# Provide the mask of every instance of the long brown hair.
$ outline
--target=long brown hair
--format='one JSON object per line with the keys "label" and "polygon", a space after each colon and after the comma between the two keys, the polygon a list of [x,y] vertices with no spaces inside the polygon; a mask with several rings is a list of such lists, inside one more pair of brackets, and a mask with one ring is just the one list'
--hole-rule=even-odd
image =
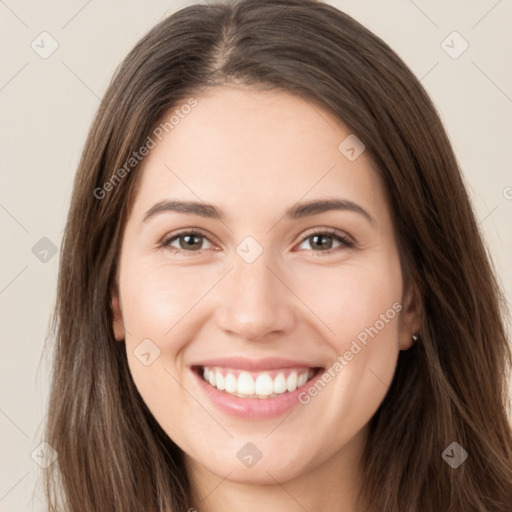
{"label": "long brown hair", "polygon": [[[313,0],[244,0],[187,7],[161,21],[135,46],[118,69],[102,101],[86,141],[76,178],[61,253],[57,301],[54,319],[53,373],[45,440],[58,452],[58,460],[43,473],[49,510],[84,511],[188,511],[190,489],[181,451],[157,423],[138,393],[128,367],[124,344],[114,341],[110,295],[122,235],[139,166],[126,164],[169,112],[206,87],[227,83],[288,91],[332,111],[363,142],[386,186],[405,280],[417,289],[424,317],[418,340],[411,349],[401,352],[392,385],[373,419],[364,457],[364,504],[381,512],[506,511],[512,502],[512,434],[508,413],[508,380],[512,359],[505,328],[505,303],[484,245],[453,151],[431,100],[410,70],[382,40],[336,8]],[[440,455],[454,441],[470,456],[455,470]]]}

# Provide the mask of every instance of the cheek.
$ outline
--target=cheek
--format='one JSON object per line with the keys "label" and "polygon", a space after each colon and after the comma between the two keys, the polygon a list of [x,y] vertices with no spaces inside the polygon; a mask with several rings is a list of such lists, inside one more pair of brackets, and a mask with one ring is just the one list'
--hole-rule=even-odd
{"label": "cheek", "polygon": [[187,315],[202,294],[195,286],[201,284],[191,282],[178,272],[139,263],[135,266],[125,262],[120,276],[123,320],[125,324],[126,334],[125,342],[129,367],[135,384],[148,407],[161,423],[171,426],[169,434],[175,434],[173,428],[182,423],[169,421],[167,417],[171,412],[171,404],[175,415],[184,407],[179,401],[184,398],[180,390],[180,354],[190,338],[190,333],[184,332]]}
{"label": "cheek", "polygon": [[177,337],[170,334],[191,310],[208,288],[204,278],[199,272],[190,269],[178,268],[172,269],[168,266],[147,264],[141,262],[126,269],[125,276],[121,276],[123,307],[123,317],[127,328],[134,338],[144,337],[171,341]]}
{"label": "cheek", "polygon": [[326,338],[339,355],[350,348],[351,341],[359,337],[362,342],[370,329],[376,337],[374,326],[382,337],[390,337],[393,332],[397,343],[398,324],[398,315],[402,293],[402,279],[398,259],[389,258],[372,263],[359,264],[351,263],[337,267],[305,266],[289,276],[289,281],[297,294],[319,321]]}
{"label": "cheek", "polygon": [[[331,409],[332,415],[345,414],[350,410],[350,414],[360,416],[355,423],[367,421],[381,402],[393,377],[399,351],[399,334],[402,291],[402,278],[398,259],[390,258],[371,265],[348,265],[338,268],[315,269],[308,281],[307,272],[295,284],[299,296],[307,298],[307,306],[320,318],[316,323],[324,334],[324,341],[330,345],[332,357],[331,364],[328,368],[330,375],[325,377],[332,384],[326,384],[338,397],[338,409]],[[317,407],[327,407],[328,393],[322,393],[323,398],[315,402]],[[304,396],[305,402],[322,392],[319,385],[317,390],[312,390],[312,397]]]}

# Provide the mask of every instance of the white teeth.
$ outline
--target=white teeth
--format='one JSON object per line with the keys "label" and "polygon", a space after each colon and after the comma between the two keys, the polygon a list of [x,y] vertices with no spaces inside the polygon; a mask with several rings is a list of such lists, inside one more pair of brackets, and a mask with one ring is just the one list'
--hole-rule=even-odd
{"label": "white teeth", "polygon": [[274,379],[267,373],[260,373],[255,378],[249,373],[245,371],[241,371],[237,378],[233,373],[229,372],[223,374],[218,368],[209,368],[205,367],[203,371],[203,379],[211,385],[222,391],[244,398],[267,398],[288,392],[292,392],[306,383],[314,374],[313,368],[302,372],[292,371],[286,378],[283,373],[278,373]]}
{"label": "white teeth", "polygon": [[296,372],[292,372],[288,377],[286,383],[287,390],[290,392],[295,390],[296,388],[297,390],[297,381],[298,377]]}
{"label": "white teeth", "polygon": [[217,389],[222,390],[226,389],[225,388],[224,378],[222,374],[220,372],[216,372],[215,376],[216,384]]}
{"label": "white teeth", "polygon": [[225,379],[225,391],[229,393],[236,393],[237,391],[237,381],[235,377],[232,373],[228,373]]}
{"label": "white teeth", "polygon": [[241,372],[238,378],[237,387],[237,392],[240,394],[249,395],[253,395],[255,391],[255,386],[253,378],[249,374],[245,372]]}
{"label": "white teeth", "polygon": [[274,391],[274,392],[279,394],[287,391],[286,383],[286,379],[282,373],[280,373],[274,380],[274,385],[273,383]]}
{"label": "white teeth", "polygon": [[257,377],[255,385],[255,393],[258,395],[268,396],[272,394],[274,390],[273,381],[269,375],[263,374]]}

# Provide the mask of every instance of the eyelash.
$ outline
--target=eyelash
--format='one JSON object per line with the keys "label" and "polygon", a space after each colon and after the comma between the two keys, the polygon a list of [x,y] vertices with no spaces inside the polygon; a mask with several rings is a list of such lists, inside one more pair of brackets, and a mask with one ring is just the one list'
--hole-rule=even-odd
{"label": "eyelash", "polygon": [[[345,248],[351,248],[356,245],[347,237],[339,233],[338,231],[331,228],[325,228],[324,230],[313,232],[302,238],[298,245],[300,245],[313,236],[323,235],[327,235],[333,238],[342,244],[341,246],[324,251],[317,251],[309,250],[322,255],[331,255],[338,250]],[[201,255],[204,249],[189,251],[172,247],[169,244],[183,236],[187,235],[198,236],[209,241],[208,237],[203,232],[191,230],[189,231],[183,231],[164,238],[159,244],[159,247],[169,249],[174,253],[181,254],[186,256]]]}

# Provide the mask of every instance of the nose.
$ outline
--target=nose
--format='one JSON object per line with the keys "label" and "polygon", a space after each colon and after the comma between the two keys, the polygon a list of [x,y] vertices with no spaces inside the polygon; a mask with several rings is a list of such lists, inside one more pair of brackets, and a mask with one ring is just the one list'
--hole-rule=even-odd
{"label": "nose", "polygon": [[222,284],[221,295],[222,305],[217,315],[217,323],[219,328],[246,341],[259,341],[283,335],[292,329],[295,321],[295,313],[293,301],[294,295],[279,272],[270,267],[270,262],[264,250],[261,256],[252,263],[248,263],[236,254],[234,258],[234,267]]}

